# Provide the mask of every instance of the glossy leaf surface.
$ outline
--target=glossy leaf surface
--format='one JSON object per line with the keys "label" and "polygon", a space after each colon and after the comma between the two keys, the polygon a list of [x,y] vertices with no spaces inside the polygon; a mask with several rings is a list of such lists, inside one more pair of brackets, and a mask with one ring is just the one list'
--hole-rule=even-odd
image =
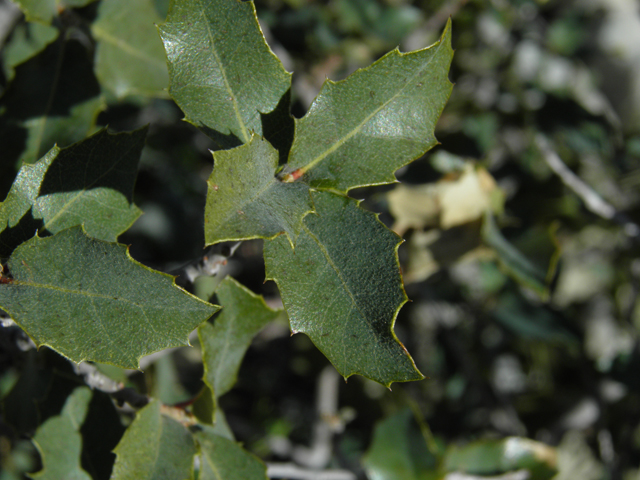
{"label": "glossy leaf surface", "polygon": [[138,368],[139,357],[170,347],[188,345],[188,333],[212,315],[219,308],[202,301],[175,286],[174,277],[151,270],[131,259],[125,246],[101,241],[86,236],[79,226],[46,238],[35,237],[21,245],[13,252],[8,264],[13,281],[0,285],[0,305],[30,336],[38,346],[47,345],[75,362],[86,360],[112,364],[126,368]]}
{"label": "glossy leaf surface", "polygon": [[262,297],[255,294],[230,277],[226,277],[215,292],[223,309],[212,324],[208,322],[197,328],[203,352],[203,360],[205,371],[204,378],[205,382],[218,397],[229,391],[235,382],[240,365],[253,337],[267,324],[275,319],[281,313],[267,307]]}
{"label": "glossy leaf surface", "polygon": [[394,50],[367,68],[357,71],[344,80],[338,82],[326,81],[305,117],[297,121],[295,136],[286,170],[286,179],[293,181],[303,173],[303,181],[314,187],[336,189],[344,192],[358,186],[391,183],[395,181],[394,171],[409,163],[437,144],[433,130],[453,87],[446,76],[453,56],[451,45],[451,30],[449,22],[439,42],[429,48],[404,54]]}
{"label": "glossy leaf surface", "polygon": [[236,443],[224,437],[204,431],[195,435],[199,445],[201,456],[199,478],[201,480],[267,480],[266,467],[260,460],[242,448]]}
{"label": "glossy leaf surface", "polygon": [[114,451],[117,456],[112,475],[112,480],[160,480],[169,479],[184,480],[193,478],[192,466],[196,448],[192,437],[185,427],[175,420],[161,414],[161,405],[159,401],[153,399],[148,405],[138,412],[135,420],[129,427]]}
{"label": "glossy leaf surface", "polygon": [[37,446],[42,459],[43,469],[35,474],[31,475],[31,478],[41,480],[91,480],[91,476],[81,467],[82,439],[80,429],[84,421],[92,395],[91,389],[84,387],[78,387],[67,399],[65,405],[60,415],[50,418],[39,427],[34,438],[34,442]]}
{"label": "glossy leaf surface", "polygon": [[263,134],[261,115],[273,111],[290,87],[290,76],[265,42],[258,23],[253,3],[230,0],[187,0],[171,2],[167,22],[159,27],[169,63],[170,86],[169,91],[171,95],[185,113],[188,121],[201,128],[215,140],[227,147],[250,141],[252,131],[258,134]]}
{"label": "glossy leaf surface", "polygon": [[205,239],[207,244],[230,240],[240,240],[256,238],[270,238],[284,232],[292,242],[301,229],[303,217],[313,209],[308,186],[301,184],[286,184],[277,179],[275,175],[278,164],[278,152],[264,139],[254,136],[249,144],[231,150],[214,152],[214,169],[208,181],[208,192],[205,210]]}
{"label": "glossy leaf surface", "polygon": [[160,97],[166,97],[169,80],[165,54],[155,26],[162,21],[153,5],[151,0],[108,0],[101,2],[97,19],[92,25],[92,32],[97,41],[96,54],[96,74],[102,85],[111,91],[119,100],[131,94]]}
{"label": "glossy leaf surface", "polygon": [[325,192],[314,192],[313,199],[317,213],[305,217],[302,231],[297,239],[294,252],[286,239],[279,237],[266,243],[264,252],[267,278],[277,282],[289,318],[292,332],[305,332],[345,378],[357,373],[388,386],[393,382],[415,380],[422,378],[406,350],[393,333],[393,326],[398,311],[407,300],[402,283],[396,250],[401,240],[378,220],[376,215],[360,208],[355,200]]}

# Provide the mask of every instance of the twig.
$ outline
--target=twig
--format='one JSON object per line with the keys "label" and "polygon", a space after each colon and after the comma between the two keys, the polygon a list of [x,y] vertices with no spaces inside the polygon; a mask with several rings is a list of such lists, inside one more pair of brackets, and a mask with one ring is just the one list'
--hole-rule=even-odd
{"label": "twig", "polygon": [[316,404],[318,416],[313,428],[313,438],[310,448],[300,446],[293,449],[293,459],[298,463],[306,467],[317,469],[323,468],[329,463],[332,453],[332,439],[334,434],[343,430],[345,424],[341,421],[338,410],[339,376],[333,366],[326,366],[318,377]]}
{"label": "twig", "polygon": [[270,478],[284,478],[294,480],[356,480],[356,475],[350,471],[342,470],[328,470],[320,471],[307,469],[290,463],[269,463],[267,466],[267,476]]}
{"label": "twig", "polygon": [[633,222],[623,214],[619,212],[610,204],[601,197],[588,185],[577,176],[561,159],[557,153],[553,150],[544,136],[540,134],[535,137],[535,141],[549,167],[560,177],[564,184],[574,191],[584,202],[586,207],[592,212],[601,217],[608,220],[613,221],[623,226],[625,233],[630,237],[636,238],[640,237],[640,226]]}
{"label": "twig", "polygon": [[176,275],[184,274],[190,283],[194,283],[197,278],[201,276],[216,276],[222,271],[227,264],[230,258],[235,252],[242,242],[237,242],[224,251],[217,253],[212,249],[202,257],[178,268],[169,273]]}
{"label": "twig", "polygon": [[0,0],[0,48],[4,47],[6,41],[16,24],[20,21],[22,14],[17,5],[10,1],[4,0]]}
{"label": "twig", "polygon": [[443,480],[529,480],[531,477],[531,473],[527,470],[516,470],[518,471],[511,472],[496,476],[479,476],[473,475],[457,472],[450,473],[445,476]]}

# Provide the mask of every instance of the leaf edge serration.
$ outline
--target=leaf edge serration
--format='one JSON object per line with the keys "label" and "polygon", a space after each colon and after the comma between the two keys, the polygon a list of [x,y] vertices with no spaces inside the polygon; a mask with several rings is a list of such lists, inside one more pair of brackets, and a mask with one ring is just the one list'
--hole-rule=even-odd
{"label": "leaf edge serration", "polygon": [[[393,379],[386,381],[380,379],[374,378],[370,375],[357,371],[352,371],[348,373],[343,373],[343,369],[336,365],[331,359],[334,355],[328,355],[325,351],[326,349],[319,346],[311,335],[304,330],[291,328],[292,335],[303,332],[331,363],[345,380],[354,375],[360,375],[377,382],[388,388],[395,382],[403,382],[423,380],[425,377],[417,367],[413,358],[405,346],[397,336],[394,329],[400,310],[409,300],[404,285],[399,259],[398,250],[404,239],[388,228],[379,218],[379,214],[365,209],[361,207],[362,200],[354,199],[339,192],[332,192],[312,190],[314,192],[336,195],[354,203],[355,208],[357,208],[366,215],[370,216],[391,235],[396,238],[393,253],[395,265],[398,269],[398,278],[402,295],[402,301],[397,305],[389,322],[388,330],[391,334],[392,340],[402,349],[412,368],[416,375],[412,377],[408,377],[400,379]],[[270,280],[275,282],[280,292],[282,292],[282,287],[281,283],[273,274],[270,270],[265,255],[265,282]],[[286,304],[283,298],[283,305],[285,312],[289,315],[290,308]],[[292,248],[292,253],[297,254],[296,250]],[[316,211],[312,215],[319,215]]]}
{"label": "leaf edge serration", "polygon": [[[139,262],[132,257],[129,252],[130,246],[115,242],[111,242],[97,239],[88,235],[85,230],[83,225],[68,228],[61,231],[54,235],[41,237],[37,234],[17,247],[12,256],[22,248],[28,248],[33,243],[45,241],[49,241],[59,235],[68,233],[74,231],[80,231],[85,238],[92,241],[115,246],[120,252],[124,251],[125,259],[135,266],[140,267],[149,272],[163,277],[167,277],[171,279],[170,287],[175,288],[189,298],[214,309],[210,314],[192,328],[195,329],[221,309],[221,306],[209,303],[199,298],[177,285],[175,281],[177,276],[155,270]],[[38,342],[29,331],[23,326],[21,321],[16,319],[10,309],[0,305],[0,308],[7,313],[10,317],[27,335],[33,342],[38,349],[44,346],[48,347],[75,364],[79,364],[85,361],[91,361],[116,366],[122,368],[128,368],[141,371],[140,364],[140,360],[145,356],[170,348],[186,346],[192,346],[189,340],[188,332],[183,342],[164,346],[160,348],[147,351],[136,356],[135,364],[122,362],[121,364],[106,360],[102,360],[98,358],[92,358],[86,355],[82,358],[71,358],[74,356],[56,347],[50,340]],[[16,284],[16,280],[11,278],[9,284]],[[0,290],[1,288],[5,285],[0,285]]]}

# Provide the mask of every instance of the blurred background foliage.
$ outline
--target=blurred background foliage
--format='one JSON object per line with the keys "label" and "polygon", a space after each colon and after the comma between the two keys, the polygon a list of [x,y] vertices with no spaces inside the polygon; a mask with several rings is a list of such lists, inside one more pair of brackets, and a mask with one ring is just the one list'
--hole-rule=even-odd
{"label": "blurred background foliage", "polygon": [[[338,478],[400,479],[471,478],[640,479],[640,259],[640,8],[634,0],[256,0],[256,6],[265,36],[287,69],[294,72],[292,113],[303,116],[326,77],[337,81],[398,46],[403,52],[426,47],[438,38],[447,19],[452,17],[455,55],[450,76],[456,87],[435,131],[441,145],[397,174],[400,185],[360,189],[350,192],[406,240],[399,252],[410,302],[401,310],[395,329],[427,380],[393,386],[391,391],[358,376],[336,384],[327,361],[302,334],[290,338],[285,319],[274,322],[257,336],[245,359],[236,386],[219,401],[234,436],[271,465],[291,461],[304,468],[333,469]],[[136,202],[146,214],[120,239],[140,262],[167,271],[202,255],[203,238],[202,215],[214,142],[181,121],[182,112],[167,98],[163,48],[153,26],[166,16],[167,0],[18,1],[27,18],[8,0],[0,2],[1,77],[0,82],[0,195],[4,198],[20,161],[34,162],[55,143],[69,145],[106,124],[116,132],[151,124],[136,188]],[[1,480],[21,478],[24,472],[37,470],[37,456],[27,438],[44,420],[60,411],[77,373],[51,351],[34,352],[16,327],[1,329],[0,382],[4,419],[0,430]],[[102,369],[109,375],[172,405],[192,398],[202,388],[199,349],[180,349],[149,362],[144,374]],[[244,242],[224,269],[275,306],[279,304],[274,284],[265,284],[260,242]],[[217,280],[204,279],[195,285],[195,293],[208,298]]]}

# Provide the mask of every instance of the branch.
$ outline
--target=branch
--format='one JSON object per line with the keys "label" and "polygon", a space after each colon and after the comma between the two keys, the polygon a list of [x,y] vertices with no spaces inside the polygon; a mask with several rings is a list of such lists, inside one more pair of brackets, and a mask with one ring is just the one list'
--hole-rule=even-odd
{"label": "branch", "polygon": [[267,476],[270,478],[284,478],[294,480],[356,480],[356,475],[350,471],[342,470],[328,470],[320,471],[308,469],[289,463],[275,464],[277,463],[271,463],[267,465]]}
{"label": "branch", "polygon": [[550,168],[560,177],[564,184],[574,191],[584,202],[586,207],[595,214],[603,218],[617,223],[623,226],[625,233],[630,237],[636,238],[640,237],[640,226],[633,222],[625,215],[619,212],[610,204],[601,197],[588,185],[577,176],[561,159],[558,155],[551,147],[545,137],[538,133],[535,139],[536,144]]}

